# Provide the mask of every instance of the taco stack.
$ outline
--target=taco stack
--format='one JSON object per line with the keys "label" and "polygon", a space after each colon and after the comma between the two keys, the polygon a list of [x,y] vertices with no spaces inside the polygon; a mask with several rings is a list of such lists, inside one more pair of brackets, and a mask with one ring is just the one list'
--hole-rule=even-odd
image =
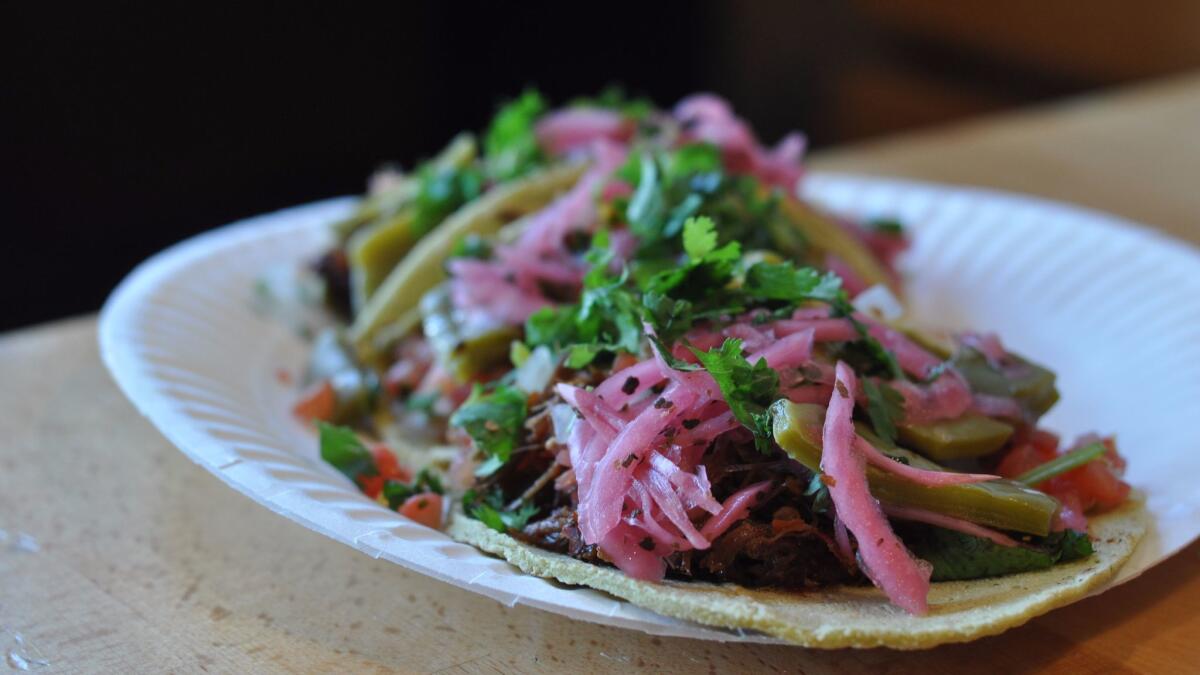
{"label": "taco stack", "polygon": [[995,633],[1084,595],[1110,578],[1131,554],[1144,527],[1113,438],[1090,434],[1066,443],[1038,422],[1059,398],[1053,371],[1009,350],[996,334],[928,332],[906,317],[897,260],[908,245],[906,228],[885,214],[866,222],[849,222],[801,200],[803,137],[794,133],[768,148],[722,98],[705,94],[688,97],[669,111],[611,92],[551,110],[539,94],[529,92],[502,108],[478,144],[467,134],[412,172],[386,171],[352,216],[335,227],[338,242],[315,266],[346,326],[318,337],[299,414],[322,423],[322,455],[378,501],[509,561],[528,573],[597,588],[663,614],[726,628],[757,630],[801,645],[922,647]]}

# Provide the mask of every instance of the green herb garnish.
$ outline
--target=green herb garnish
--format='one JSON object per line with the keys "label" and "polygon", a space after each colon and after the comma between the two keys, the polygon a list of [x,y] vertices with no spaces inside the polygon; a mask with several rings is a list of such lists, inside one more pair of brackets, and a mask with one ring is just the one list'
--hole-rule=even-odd
{"label": "green herb garnish", "polygon": [[484,138],[485,164],[489,176],[496,180],[506,180],[522,175],[541,162],[542,154],[538,145],[534,128],[537,120],[547,109],[546,100],[535,90],[530,89],[525,91],[520,97],[503,105],[492,120]]}
{"label": "green herb garnish", "polygon": [[387,480],[383,485],[382,493],[390,508],[397,509],[409,498],[422,493],[431,492],[441,495],[445,495],[445,489],[439,477],[428,469],[422,469],[411,483],[406,483],[394,480]]}
{"label": "green herb garnish", "polygon": [[722,290],[732,278],[734,271],[741,259],[741,247],[736,241],[718,247],[716,226],[711,218],[700,216],[688,218],[683,224],[682,241],[687,260],[683,264],[671,266],[650,278],[642,289],[648,293],[692,300],[704,300],[709,305],[713,298],[723,298]]}
{"label": "green herb garnish", "polygon": [[756,300],[771,301],[781,301],[793,304],[812,300],[830,303],[837,302],[843,295],[840,276],[830,273],[822,273],[811,267],[796,268],[791,262],[777,264],[767,263],[758,263],[747,269],[744,287],[745,293]]}
{"label": "green herb garnish", "polygon": [[474,441],[476,449],[488,458],[477,471],[477,475],[489,475],[509,460],[512,452],[519,444],[527,414],[527,396],[515,387],[500,385],[490,392],[486,392],[483,386],[476,384],[469,398],[454,412],[449,421],[452,426],[463,429]]}
{"label": "green herb garnish", "polygon": [[361,477],[377,475],[377,471],[374,459],[370,452],[351,429],[318,421],[320,453],[322,459],[337,469],[353,481],[357,481]]}
{"label": "green herb garnish", "polygon": [[537,513],[538,508],[531,504],[522,504],[519,508],[512,510],[506,509],[503,500],[503,496],[499,489],[495,489],[485,495],[480,495],[474,490],[469,490],[464,494],[462,502],[464,511],[490,528],[501,533],[507,533],[509,529],[520,530],[526,525],[531,517]]}
{"label": "green herb garnish", "polygon": [[770,407],[779,397],[779,376],[762,357],[752,366],[742,353],[742,340],[728,337],[720,347],[705,351],[689,347],[716,382],[736,419],[753,432],[756,448],[765,453],[770,451],[773,441]]}
{"label": "green herb garnish", "polygon": [[613,256],[606,231],[601,231],[594,236],[592,246],[586,257],[591,267],[584,279],[582,295],[577,305],[544,308],[531,315],[525,326],[526,344],[530,346],[544,345],[559,349],[566,349],[568,353],[565,365],[571,368],[581,368],[589,364],[601,353],[623,351],[636,354],[640,348],[642,316],[637,296],[627,285],[628,277],[626,270],[614,274],[611,270]]}

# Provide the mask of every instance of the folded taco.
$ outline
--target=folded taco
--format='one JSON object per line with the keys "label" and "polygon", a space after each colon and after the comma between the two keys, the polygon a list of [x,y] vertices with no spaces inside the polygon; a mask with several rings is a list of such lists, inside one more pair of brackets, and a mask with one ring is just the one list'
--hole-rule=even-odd
{"label": "folded taco", "polygon": [[[311,388],[299,410],[308,417],[349,425],[384,444],[369,450],[350,431],[322,427],[322,454],[376,499],[426,522],[448,485],[457,495],[447,531],[534,574],[597,588],[664,614],[716,626],[755,630],[803,645],[921,647],[996,633],[1079,597],[1112,577],[1134,548],[1144,526],[1112,438],[1088,435],[1066,444],[1037,423],[1058,399],[1053,372],[1012,352],[992,333],[926,333],[906,320],[895,260],[908,243],[902,225],[891,220],[848,223],[799,200],[803,139],[796,134],[767,149],[723,100],[706,94],[687,98],[669,112],[609,94],[547,113],[535,94],[527,94],[497,115],[483,159],[471,159],[484,181],[422,228],[430,233],[361,282],[339,285],[326,266],[327,286],[360,292],[347,331],[317,340]],[[381,225],[341,224],[343,248]],[[521,155],[520,169],[488,175],[504,153]],[[454,145],[430,166],[454,166]],[[395,212],[416,218],[419,196]],[[427,467],[416,479],[401,464]]]}

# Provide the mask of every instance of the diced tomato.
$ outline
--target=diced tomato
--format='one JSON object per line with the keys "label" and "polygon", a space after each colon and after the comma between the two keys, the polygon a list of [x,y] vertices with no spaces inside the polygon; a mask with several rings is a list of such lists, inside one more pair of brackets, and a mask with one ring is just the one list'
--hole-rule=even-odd
{"label": "diced tomato", "polygon": [[379,476],[382,480],[395,480],[408,483],[412,478],[412,472],[404,467],[400,466],[394,453],[386,446],[382,444],[375,444],[371,449]]}
{"label": "diced tomato", "polygon": [[1122,477],[1126,467],[1126,461],[1117,451],[1114,437],[1109,437],[1102,440],[1107,450],[1105,457],[1109,464]]}
{"label": "diced tomato", "polygon": [[[1126,462],[1116,451],[1114,441],[1110,438],[1103,441],[1107,448],[1106,455],[1078,468],[1039,484],[1037,488],[1059,499],[1065,505],[1060,520],[1069,525],[1068,520],[1081,521],[1082,514],[1095,510],[1108,510],[1120,505],[1129,496],[1130,486],[1121,480]],[[1046,431],[1034,430],[1026,441],[1015,446],[1003,457],[996,469],[997,474],[1010,478],[1018,476],[1052,459],[1059,454],[1057,437]]]}
{"label": "diced tomato", "polygon": [[996,473],[1007,478],[1014,478],[1044,463],[1053,457],[1055,453],[1052,451],[1048,454],[1031,443],[1027,442],[1015,446],[1003,457],[996,469]]}
{"label": "diced tomato", "polygon": [[1129,495],[1131,487],[1120,478],[1125,463],[1111,448],[1107,455],[1049,481],[1054,486],[1050,489],[1063,492],[1072,491],[1079,495],[1084,511],[1095,509],[1106,510],[1119,506]]}
{"label": "diced tomato", "polygon": [[415,495],[407,499],[399,508],[400,514],[416,522],[438,530],[441,525],[443,497],[431,491]]}
{"label": "diced tomato", "polygon": [[360,476],[357,481],[363,492],[371,499],[377,499],[381,493],[386,479],[380,475],[373,475],[371,476]]}
{"label": "diced tomato", "polygon": [[1058,449],[1060,441],[1059,437],[1055,433],[1040,429],[1034,429],[1030,434],[1029,442],[1035,447],[1043,458],[1048,461],[1058,454]]}
{"label": "diced tomato", "polygon": [[293,413],[305,420],[311,420],[332,421],[336,411],[336,393],[328,380],[323,380],[307,390],[293,408]]}

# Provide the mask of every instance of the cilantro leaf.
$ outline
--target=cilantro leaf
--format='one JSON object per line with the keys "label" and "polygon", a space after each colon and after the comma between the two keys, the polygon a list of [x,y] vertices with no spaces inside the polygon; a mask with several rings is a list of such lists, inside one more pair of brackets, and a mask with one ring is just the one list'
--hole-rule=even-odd
{"label": "cilantro leaf", "polygon": [[684,223],[683,234],[683,244],[684,250],[690,259],[696,261],[701,260],[717,248],[717,236],[715,224],[710,217],[694,217],[689,219]]}
{"label": "cilantro leaf", "polygon": [[438,169],[428,165],[419,172],[419,187],[414,202],[414,215],[411,227],[415,235],[422,236],[434,228],[447,216],[462,205],[478,196],[482,190],[483,178],[480,172],[473,168],[448,168]]}
{"label": "cilantro leaf", "polygon": [[[644,254],[669,257],[679,250],[677,236],[683,229],[687,220],[702,212],[736,223],[743,211],[738,205],[744,196],[753,196],[752,192],[727,199],[729,192],[734,189],[735,182],[724,175],[719,150],[708,144],[692,144],[670,151],[664,150],[646,151],[634,156],[616,174],[635,187],[634,195],[628,200],[625,215],[631,231],[639,236],[639,250]],[[735,232],[721,232],[723,241],[740,241],[746,232],[739,230]],[[728,208],[717,208],[721,200],[729,201]],[[757,243],[763,237],[746,239]]]}
{"label": "cilantro leaf", "polygon": [[395,480],[388,480],[384,483],[382,494],[387,501],[390,508],[397,509],[409,498],[418,494],[426,492],[431,492],[441,495],[445,495],[445,489],[439,477],[427,468],[420,470],[411,484]]}
{"label": "cilantro leaf", "polygon": [[578,369],[584,368],[594,361],[606,348],[606,346],[598,343],[584,344],[583,343],[571,345],[564,363],[567,368]]}
{"label": "cilantro leaf", "polygon": [[779,396],[779,374],[768,366],[765,359],[761,358],[752,366],[742,354],[742,340],[728,337],[720,347],[704,351],[689,347],[718,385],[735,418],[754,433],[756,447],[762,452],[769,452],[772,446],[772,433],[769,407]]}
{"label": "cilantro leaf", "polygon": [[596,352],[621,350],[631,353],[637,353],[640,347],[641,323],[637,300],[633,294],[625,288],[629,275],[624,268],[615,276],[608,271],[615,254],[610,248],[607,233],[601,230],[594,238],[592,248],[586,259],[592,265],[584,280],[584,288],[575,322],[581,329],[581,342],[598,343],[600,348]]}
{"label": "cilantro leaf", "polygon": [[610,248],[607,233],[602,231],[594,235],[592,246],[586,257],[591,266],[584,279],[584,287],[578,305],[555,308],[544,308],[531,315],[525,325],[526,343],[531,346],[545,345],[568,350],[566,365],[572,368],[581,368],[589,364],[601,353],[621,351],[638,353],[641,343],[641,309],[636,295],[627,287],[628,275],[626,269],[615,275],[609,271],[614,255]]}
{"label": "cilantro leaf", "polygon": [[318,421],[320,453],[322,459],[333,466],[353,481],[357,481],[360,477],[376,475],[377,471],[374,459],[370,452],[351,429]]}
{"label": "cilantro leaf", "polygon": [[829,303],[835,303],[844,296],[841,286],[841,279],[835,274],[827,272],[823,274],[811,267],[797,268],[790,262],[776,264],[760,262],[747,269],[744,287],[747,294],[757,299],[795,303],[813,300]]}
{"label": "cilantro leaf", "polygon": [[670,180],[689,179],[694,176],[710,176],[720,174],[723,170],[721,154],[719,148],[712,144],[703,142],[684,145],[667,155],[666,172]]}
{"label": "cilantro leaf", "polygon": [[522,529],[533,515],[539,510],[531,504],[526,504],[514,511],[502,510],[488,504],[480,504],[472,508],[471,515],[495,531],[505,534],[509,529],[516,530]]}
{"label": "cilantro leaf", "polygon": [[494,117],[484,137],[485,161],[489,176],[498,180],[504,180],[524,174],[541,160],[541,151],[538,145],[534,129],[535,122],[547,109],[546,100],[535,90],[530,89],[525,91],[520,97],[503,105]]}
{"label": "cilantro leaf", "polygon": [[515,387],[501,385],[488,394],[481,385],[476,384],[469,398],[454,412],[449,421],[452,426],[463,429],[472,439],[477,449],[488,457],[488,465],[493,471],[508,460],[519,443],[527,413],[527,396]]}
{"label": "cilantro leaf", "polygon": [[651,153],[643,153],[640,158],[636,188],[626,209],[626,216],[630,229],[646,246],[662,238],[660,223],[666,211],[665,199],[660,181],[659,165]]}
{"label": "cilantro leaf", "polygon": [[576,331],[575,307],[551,307],[547,306],[535,311],[525,322],[525,342],[530,346],[537,346],[544,345],[557,348],[565,347],[574,342]]}
{"label": "cilantro leaf", "polygon": [[709,217],[700,216],[688,218],[683,225],[683,244],[689,260],[684,264],[669,267],[650,278],[645,284],[644,291],[661,295],[671,295],[685,299],[703,299],[710,302],[714,299],[725,297],[719,291],[729,283],[737,266],[741,260],[741,245],[733,241],[717,249],[716,225]]}
{"label": "cilantro leaf", "polygon": [[861,383],[867,399],[867,413],[876,435],[891,444],[895,444],[897,434],[895,421],[903,418],[904,410],[904,397],[893,388],[869,378],[862,378]]}
{"label": "cilantro leaf", "polygon": [[642,299],[643,318],[654,328],[657,336],[665,343],[672,344],[691,329],[693,324],[693,305],[689,300],[675,299],[659,293],[650,291],[643,294]]}
{"label": "cilantro leaf", "polygon": [[475,490],[469,490],[464,494],[462,502],[464,511],[497,532],[507,533],[509,529],[518,530],[523,528],[538,510],[533,504],[524,504],[514,510],[505,509],[502,492],[497,488],[483,496],[479,495]]}

